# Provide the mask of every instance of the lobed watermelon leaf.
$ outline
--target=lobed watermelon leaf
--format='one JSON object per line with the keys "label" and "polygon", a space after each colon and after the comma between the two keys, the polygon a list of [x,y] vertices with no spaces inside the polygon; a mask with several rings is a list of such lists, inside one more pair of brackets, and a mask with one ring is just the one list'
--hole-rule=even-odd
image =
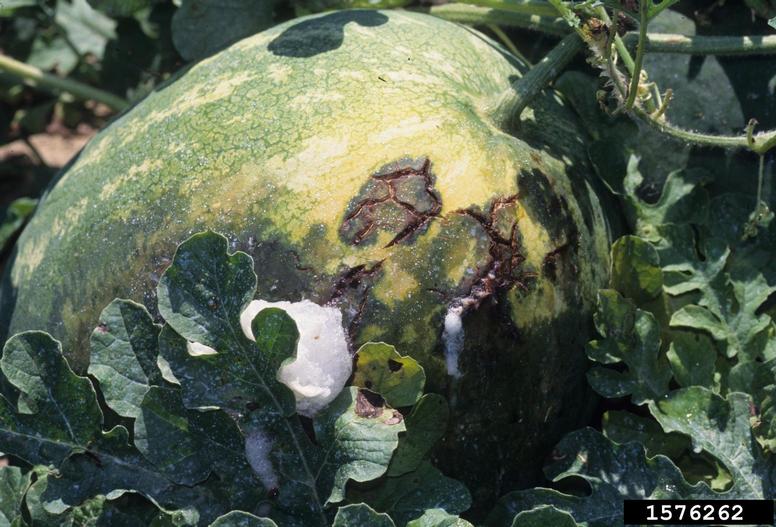
{"label": "lobed watermelon leaf", "polygon": [[590,493],[584,496],[568,494],[549,488],[542,488],[513,492],[502,498],[486,522],[488,526],[509,525],[520,514],[544,505],[550,505],[571,515],[576,522],[592,527],[611,527],[623,524],[622,513],[622,503],[624,499],[713,499],[716,495],[705,483],[689,484],[680,471],[669,458],[660,455],[650,458],[646,456],[643,446],[634,442],[618,445],[594,430],[587,428],[568,434],[558,445],[552,455],[552,462],[544,469],[550,481],[559,482],[572,477],[582,478],[590,488]]}
{"label": "lobed watermelon leaf", "polygon": [[761,272],[753,268],[737,267],[733,273],[720,273],[701,287],[703,295],[697,304],[687,305],[672,315],[671,326],[693,328],[707,332],[721,344],[727,357],[738,356],[741,361],[750,361],[763,357],[765,350],[769,343],[772,320],[769,315],[759,313],[759,309],[776,289],[776,286],[771,286]]}
{"label": "lobed watermelon leaf", "polygon": [[726,399],[704,387],[694,386],[674,391],[666,397],[649,404],[650,411],[666,432],[677,432],[688,435],[697,451],[706,451],[724,464],[733,477],[733,487],[725,494],[731,499],[735,496],[751,499],[770,499],[773,495],[769,476],[773,469],[773,459],[766,459],[752,432],[749,419],[751,399],[747,394],[736,392],[730,393]]}
{"label": "lobed watermelon leaf", "polygon": [[[391,509],[401,526],[434,506],[460,513],[471,505],[469,493],[461,484],[442,475],[425,460],[432,445],[444,431],[448,414],[444,399],[435,395],[420,397],[425,373],[413,360],[398,355],[392,347],[380,344],[364,346],[374,365],[384,362],[387,370],[374,378],[373,390],[383,390],[395,403],[414,407],[407,420],[411,427],[409,434],[402,414],[389,406],[381,395],[357,386],[346,387],[331,404],[316,415],[307,431],[296,412],[293,392],[276,378],[279,367],[294,358],[299,333],[291,317],[275,307],[259,312],[251,323],[256,342],[245,337],[238,317],[253,296],[257,282],[250,257],[242,253],[228,254],[226,238],[207,232],[184,241],[159,283],[159,305],[167,324],[158,327],[144,306],[120,299],[107,306],[92,337],[91,379],[72,372],[58,342],[43,332],[26,332],[7,341],[0,367],[11,392],[0,399],[0,450],[37,467],[25,474],[25,487],[14,486],[16,512],[23,499],[31,518],[43,525],[72,524],[80,518],[121,523],[132,514],[157,524],[274,525],[330,525],[333,504],[344,502],[347,482],[381,481],[372,486],[375,498],[392,496]],[[102,403],[119,424],[106,431]],[[403,375],[394,375],[388,360],[400,362]],[[390,463],[401,443],[396,465]]]}
{"label": "lobed watermelon leaf", "polygon": [[615,290],[600,290],[598,296],[597,308],[594,317],[596,329],[604,338],[589,342],[586,348],[589,359],[605,365],[623,364],[628,368],[623,371],[601,366],[594,366],[588,373],[588,380],[593,388],[600,394],[610,398],[622,397],[630,395],[634,404],[639,405],[667,394],[671,374],[665,355],[660,352],[660,340],[658,324],[652,314],[635,307],[632,301],[623,297]]}
{"label": "lobed watermelon leaf", "polygon": [[[176,378],[180,380],[184,405],[193,410],[216,406],[223,409],[235,418],[246,438],[246,451],[252,468],[270,494],[277,493],[270,516],[283,519],[284,524],[325,525],[327,521],[325,510],[328,504],[343,501],[346,481],[370,481],[384,474],[398,443],[398,434],[406,430],[401,414],[387,407],[382,398],[355,387],[347,388],[314,421],[315,445],[307,436],[297,415],[293,392],[276,379],[278,368],[294,358],[298,333],[292,319],[280,309],[270,308],[258,313],[252,323],[255,343],[246,337],[240,325],[240,314],[255,294],[256,279],[251,258],[244,253],[227,254],[227,239],[214,233],[196,234],[179,246],[172,263],[161,278],[158,289],[159,308],[167,323],[160,336],[160,349]],[[215,352],[193,353],[190,342],[211,348]]]}

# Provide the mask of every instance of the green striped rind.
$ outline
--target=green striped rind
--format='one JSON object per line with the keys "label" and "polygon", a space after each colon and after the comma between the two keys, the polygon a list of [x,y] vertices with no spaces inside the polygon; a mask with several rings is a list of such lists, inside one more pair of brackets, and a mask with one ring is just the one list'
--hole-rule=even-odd
{"label": "green striped rind", "polygon": [[[495,116],[524,67],[486,37],[473,30],[421,14],[395,11],[343,11],[298,19],[247,39],[198,64],[130,110],[92,140],[51,188],[19,241],[17,256],[2,288],[2,317],[10,332],[43,327],[64,342],[77,367],[85,368],[88,338],[102,308],[117,296],[143,301],[153,310],[153,286],[180,242],[195,232],[213,228],[254,257],[261,299],[328,302],[341,306],[356,346],[369,340],[389,342],[424,365],[430,390],[448,394],[458,432],[439,456],[477,447],[482,456],[466,456],[456,466],[462,476],[479,477],[480,471],[508,467],[505,481],[532,477],[546,447],[578,418],[584,387],[582,342],[587,339],[591,301],[606,279],[609,234],[604,214],[590,182],[581,130],[559,96],[548,92],[523,112],[519,130],[509,130]],[[497,281],[502,287],[464,318],[465,340],[460,364],[464,377],[454,383],[446,374],[441,341],[442,322],[448,306],[485,287],[496,254]],[[383,199],[388,191],[395,196],[368,210],[363,205]],[[507,244],[494,243],[498,235],[509,239]],[[397,176],[389,191],[385,180]]]}

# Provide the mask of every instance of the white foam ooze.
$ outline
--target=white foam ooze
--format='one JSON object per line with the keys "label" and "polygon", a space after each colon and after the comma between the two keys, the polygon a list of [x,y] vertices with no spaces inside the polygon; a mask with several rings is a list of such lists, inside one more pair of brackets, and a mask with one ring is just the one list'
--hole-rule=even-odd
{"label": "white foam ooze", "polygon": [[249,339],[255,340],[250,324],[261,310],[273,307],[283,309],[296,323],[300,336],[295,360],[281,367],[276,378],[295,393],[297,412],[310,417],[325,407],[340,393],[352,370],[352,358],[349,351],[341,313],[337,308],[320,306],[308,300],[297,302],[269,302],[262,300],[253,300],[241,315],[240,320],[243,331]]}
{"label": "white foam ooze", "polygon": [[459,358],[464,346],[464,334],[462,318],[463,308],[459,305],[454,305],[449,308],[444,319],[444,327],[442,337],[444,347],[446,367],[448,375],[454,378],[461,378],[461,373],[459,366]]}

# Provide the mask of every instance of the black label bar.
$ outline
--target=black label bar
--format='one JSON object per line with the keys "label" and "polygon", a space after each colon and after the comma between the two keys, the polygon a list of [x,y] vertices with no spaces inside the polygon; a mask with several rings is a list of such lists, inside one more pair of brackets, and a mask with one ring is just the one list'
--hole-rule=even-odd
{"label": "black label bar", "polygon": [[624,524],[631,525],[765,525],[774,526],[774,500],[624,500]]}

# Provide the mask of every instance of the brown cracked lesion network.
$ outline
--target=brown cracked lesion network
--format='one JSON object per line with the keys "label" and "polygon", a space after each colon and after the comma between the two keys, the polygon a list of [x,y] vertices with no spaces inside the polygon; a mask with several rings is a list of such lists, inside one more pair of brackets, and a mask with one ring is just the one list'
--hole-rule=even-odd
{"label": "brown cracked lesion network", "polygon": [[340,227],[340,236],[352,245],[374,243],[380,230],[394,233],[393,238],[385,246],[390,247],[405,240],[428,224],[431,219],[438,216],[442,207],[441,198],[434,188],[434,178],[428,158],[420,158],[415,160],[404,158],[385,166],[373,175],[351,204]]}
{"label": "brown cracked lesion network", "polygon": [[495,199],[486,213],[471,208],[458,210],[454,212],[474,219],[484,231],[489,240],[489,263],[478,272],[478,278],[465,298],[459,299],[458,302],[464,310],[475,308],[484,300],[500,289],[509,289],[515,286],[527,290],[536,277],[535,273],[526,270],[523,265],[526,260],[516,219],[519,205],[519,196],[517,194]]}

